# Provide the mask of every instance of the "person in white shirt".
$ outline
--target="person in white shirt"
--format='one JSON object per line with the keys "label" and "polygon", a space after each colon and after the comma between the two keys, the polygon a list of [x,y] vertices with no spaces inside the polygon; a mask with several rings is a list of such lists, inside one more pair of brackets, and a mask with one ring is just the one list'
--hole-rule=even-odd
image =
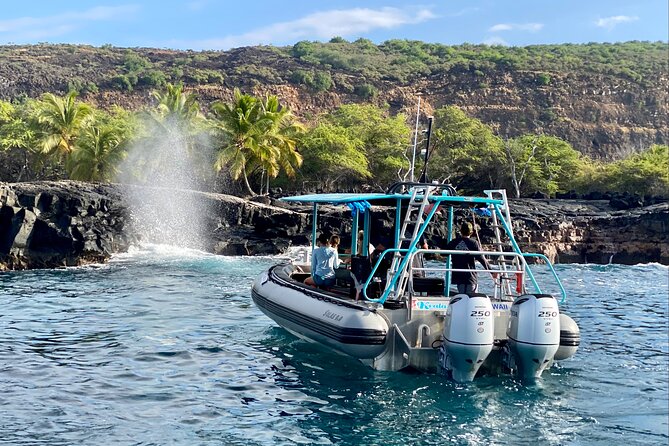
{"label": "person in white shirt", "polygon": [[326,234],[321,234],[318,238],[319,247],[315,249],[312,254],[311,269],[311,276],[306,279],[304,283],[311,286],[326,287],[331,287],[335,285],[335,269],[339,264],[338,251],[330,246],[330,242]]}

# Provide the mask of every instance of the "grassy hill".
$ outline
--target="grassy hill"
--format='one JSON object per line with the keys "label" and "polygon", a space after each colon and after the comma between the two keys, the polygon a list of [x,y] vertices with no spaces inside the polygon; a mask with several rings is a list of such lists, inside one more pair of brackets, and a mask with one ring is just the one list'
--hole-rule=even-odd
{"label": "grassy hill", "polygon": [[350,42],[337,38],[327,43],[301,42],[289,47],[248,47],[224,51],[178,51],[165,49],[100,47],[65,45],[0,46],[0,100],[19,100],[23,97],[36,97],[46,92],[62,93],[73,89],[79,91],[85,101],[104,107],[116,104],[137,110],[150,102],[149,92],[169,82],[183,82],[189,91],[195,91],[203,104],[230,97],[235,86],[254,95],[275,94],[299,116],[309,120],[344,103],[365,102],[389,105],[392,110],[414,114],[418,95],[422,94],[425,114],[445,105],[456,105],[493,128],[499,136],[514,137],[529,132],[553,135],[568,141],[578,150],[596,158],[615,159],[650,146],[669,143],[668,106],[669,77],[667,67],[669,46],[665,43],[636,42],[576,45],[572,44],[511,47],[468,45],[449,46],[415,41],[391,40],[377,46],[365,38]]}

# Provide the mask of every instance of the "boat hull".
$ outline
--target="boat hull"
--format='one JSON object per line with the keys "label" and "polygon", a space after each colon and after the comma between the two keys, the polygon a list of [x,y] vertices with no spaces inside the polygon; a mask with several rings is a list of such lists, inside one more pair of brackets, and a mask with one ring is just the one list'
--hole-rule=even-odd
{"label": "boat hull", "polygon": [[252,298],[260,310],[283,328],[300,337],[323,344],[337,351],[359,359],[375,358],[385,350],[389,324],[381,314],[365,305],[336,298],[319,290],[299,284],[289,279],[294,266],[288,264],[274,266],[259,276],[255,281],[252,288]]}

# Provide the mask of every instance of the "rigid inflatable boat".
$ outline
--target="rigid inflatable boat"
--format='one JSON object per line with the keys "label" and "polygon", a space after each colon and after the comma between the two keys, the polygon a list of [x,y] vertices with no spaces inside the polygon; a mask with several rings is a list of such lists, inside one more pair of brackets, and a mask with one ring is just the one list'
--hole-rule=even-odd
{"label": "rigid inflatable boat", "polygon": [[[385,193],[361,194],[319,194],[288,197],[283,201],[312,204],[312,240],[316,240],[319,205],[347,206],[351,211],[350,262],[336,270],[337,284],[327,288],[314,288],[303,283],[311,271],[309,255],[315,246],[305,249],[302,258],[273,266],[259,276],[252,285],[252,299],[262,312],[292,334],[357,359],[377,370],[401,370],[407,368],[442,374],[460,382],[470,381],[480,374],[510,373],[525,379],[536,379],[556,361],[572,357],[578,348],[580,336],[577,324],[559,309],[567,295],[549,260],[543,254],[523,253],[514,237],[508,201],[504,190],[488,190],[480,197],[458,196],[451,186],[429,183],[397,183]],[[477,251],[434,249],[423,249],[419,243],[439,211],[447,222],[448,241],[452,237],[455,209],[463,209],[487,219],[494,233],[493,249]],[[374,257],[369,254],[370,228],[370,208],[378,206],[394,206],[396,215],[394,233],[382,235],[393,240],[389,247],[377,246]],[[452,275],[458,272],[478,273],[480,288],[477,293],[459,294],[451,287]],[[486,256],[489,269],[455,269],[452,258],[463,256]],[[546,292],[533,273],[527,260],[547,268],[557,296]],[[416,256],[432,258],[426,265],[416,261]],[[361,244],[356,240],[359,229],[364,236]],[[483,283],[488,276],[491,284]]]}

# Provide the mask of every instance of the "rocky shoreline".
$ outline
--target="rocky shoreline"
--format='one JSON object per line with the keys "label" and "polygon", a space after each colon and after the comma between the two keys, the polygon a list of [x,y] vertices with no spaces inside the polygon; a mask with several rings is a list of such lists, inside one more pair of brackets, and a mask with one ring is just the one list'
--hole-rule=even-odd
{"label": "rocky shoreline", "polygon": [[[71,266],[103,262],[113,254],[127,251],[131,245],[148,240],[133,226],[133,219],[142,216],[132,215],[127,191],[139,186],[58,181],[27,183],[0,183],[0,270],[11,270]],[[556,263],[610,263],[631,264],[655,262],[669,264],[669,202],[620,211],[614,209],[607,200],[574,200],[518,199],[511,202],[515,236],[524,251],[543,253]],[[221,255],[268,255],[282,253],[289,247],[308,244],[310,207],[289,205],[275,200],[247,200],[227,195],[181,190],[181,199],[197,201],[202,214],[192,216],[203,221],[204,243],[201,249]],[[340,233],[350,232],[349,212],[341,207],[324,207],[318,222]],[[392,226],[392,211],[374,207],[372,214],[372,231],[389,231]],[[427,237],[431,246],[443,246],[446,238],[445,221],[438,220]],[[492,231],[485,219],[477,219],[483,245],[491,241]],[[472,217],[463,211],[459,218],[468,220]]]}

